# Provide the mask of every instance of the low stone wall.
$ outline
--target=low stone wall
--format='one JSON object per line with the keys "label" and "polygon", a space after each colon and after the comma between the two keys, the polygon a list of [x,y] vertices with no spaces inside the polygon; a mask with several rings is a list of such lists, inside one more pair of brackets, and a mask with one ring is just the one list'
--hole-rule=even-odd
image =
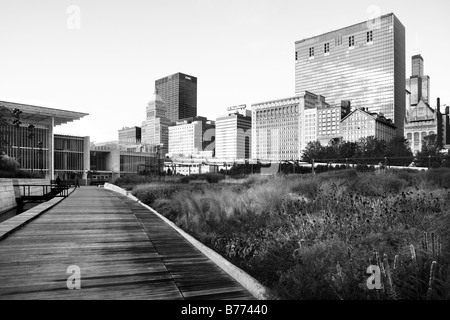
{"label": "low stone wall", "polygon": [[104,186],[105,189],[111,190],[119,193],[123,195],[127,196],[127,191],[113,184],[107,183],[105,183]]}
{"label": "low stone wall", "polygon": [[[0,178],[0,213],[14,208],[17,204],[16,199],[23,195],[22,194],[24,189],[18,186],[22,185],[45,185],[50,184],[50,180],[46,179],[12,179]],[[42,187],[37,186],[30,188],[30,195],[38,195],[42,194]]]}
{"label": "low stone wall", "polygon": [[15,193],[12,180],[10,179],[0,179],[0,213],[11,209],[15,207],[16,205]]}

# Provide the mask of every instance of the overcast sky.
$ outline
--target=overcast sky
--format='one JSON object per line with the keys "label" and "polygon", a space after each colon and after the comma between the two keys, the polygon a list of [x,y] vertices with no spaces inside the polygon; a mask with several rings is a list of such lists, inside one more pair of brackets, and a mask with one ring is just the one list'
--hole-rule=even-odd
{"label": "overcast sky", "polygon": [[424,58],[425,74],[430,76],[432,106],[436,105],[436,98],[441,96],[441,104],[450,104],[448,77],[450,73],[449,58],[450,50],[448,13],[450,8],[449,0],[330,1],[270,0],[111,0],[107,1],[63,0],[0,0],[0,100],[85,112],[91,114],[79,121],[56,128],[56,132],[77,135],[88,135],[96,142],[117,140],[117,130],[126,126],[140,126],[145,117],[145,107],[153,93],[155,80],[177,72],[183,72],[198,78],[198,114],[213,120],[230,106],[294,96],[295,64],[295,41],[371,19],[376,15],[393,12],[406,27],[406,72],[409,77],[411,70],[411,56],[420,52]]}

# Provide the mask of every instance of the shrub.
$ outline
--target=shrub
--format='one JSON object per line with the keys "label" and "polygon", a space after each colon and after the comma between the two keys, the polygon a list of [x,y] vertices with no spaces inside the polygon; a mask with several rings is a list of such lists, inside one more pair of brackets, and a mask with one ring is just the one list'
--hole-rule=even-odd
{"label": "shrub", "polygon": [[428,184],[434,186],[442,188],[450,188],[450,168],[438,168],[434,169],[431,169],[426,172],[425,177],[426,180]]}
{"label": "shrub", "polygon": [[0,154],[0,178],[41,178],[41,174],[37,172],[32,172],[25,170],[21,170],[19,162],[12,158],[7,155]]}
{"label": "shrub", "polygon": [[395,175],[391,174],[376,175],[372,173],[361,174],[358,178],[349,183],[350,191],[364,196],[374,196],[376,197],[385,196],[388,194],[395,194],[399,192],[405,188],[408,183],[404,180],[396,177]]}
{"label": "shrub", "polygon": [[147,184],[143,185],[139,185],[133,188],[132,195],[138,198],[139,200],[148,205],[152,205],[155,200],[160,199],[170,199],[172,195],[176,192],[180,190],[180,186],[173,184]]}
{"label": "shrub", "polygon": [[[344,169],[346,170],[333,171],[322,174],[318,176],[318,178],[323,180],[328,179],[337,179],[352,180],[357,178],[358,174],[356,170],[355,169]],[[344,167],[345,168],[345,164]]]}
{"label": "shrub", "polygon": [[292,192],[300,194],[305,196],[309,199],[311,199],[315,197],[318,192],[320,184],[319,183],[319,179],[314,176],[309,176],[307,177],[301,177],[297,180],[293,181],[291,187],[289,188],[293,191]]}

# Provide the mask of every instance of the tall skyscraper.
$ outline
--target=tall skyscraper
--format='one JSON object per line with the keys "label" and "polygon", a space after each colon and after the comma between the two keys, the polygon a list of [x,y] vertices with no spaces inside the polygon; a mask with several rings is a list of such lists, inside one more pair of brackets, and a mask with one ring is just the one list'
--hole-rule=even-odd
{"label": "tall skyscraper", "polygon": [[153,148],[159,147],[162,154],[166,154],[168,152],[169,134],[169,127],[174,124],[165,117],[166,113],[166,107],[164,102],[156,89],[152,99],[148,104],[146,111],[146,120],[142,122],[141,137],[141,143],[146,146],[146,150],[149,151]]}
{"label": "tall skyscraper", "polygon": [[410,106],[416,106],[422,99],[425,103],[429,103],[430,99],[430,76],[424,76],[424,60],[420,54],[412,57],[412,74],[410,78],[406,79],[406,88],[410,93]]}
{"label": "tall skyscraper", "polygon": [[406,80],[407,104],[404,130],[404,134],[410,144],[412,150],[415,154],[421,150],[423,138],[428,135],[433,134],[437,134],[439,142],[445,143],[445,134],[446,127],[444,123],[446,119],[445,115],[443,116],[440,111],[440,100],[438,97],[436,108],[430,107],[430,78],[424,74],[424,61],[421,55],[414,55],[412,58],[412,75]]}
{"label": "tall skyscraper", "polygon": [[167,109],[165,117],[170,120],[173,121],[197,116],[197,78],[192,76],[181,73],[177,73],[155,81],[155,87],[164,102]]}
{"label": "tall skyscraper", "polygon": [[403,128],[405,113],[405,28],[393,13],[377,18],[296,42],[295,47],[295,88],[296,94],[309,91],[325,96],[329,105],[338,105],[343,100],[350,100],[353,107],[362,107],[371,112],[380,113],[394,122],[397,129],[397,134],[403,134]]}

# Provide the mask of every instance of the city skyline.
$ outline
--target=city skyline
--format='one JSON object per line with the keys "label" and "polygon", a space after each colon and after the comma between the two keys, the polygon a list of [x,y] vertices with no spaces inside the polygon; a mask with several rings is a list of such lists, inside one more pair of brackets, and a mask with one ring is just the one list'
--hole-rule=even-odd
{"label": "city skyline", "polygon": [[[411,74],[410,56],[420,53],[426,61],[424,73],[431,77],[431,107],[439,96],[442,105],[450,104],[450,97],[445,81],[447,67],[445,57],[450,45],[439,39],[445,39],[445,31],[438,28],[440,20],[444,19],[449,4],[443,1],[432,1],[433,5],[415,1],[386,2],[348,1],[342,4],[308,4],[307,8],[298,1],[274,1],[216,2],[202,0],[196,1],[139,2],[133,6],[112,2],[107,5],[86,2],[48,1],[37,4],[27,1],[2,3],[0,13],[0,38],[3,44],[0,56],[2,75],[0,82],[1,100],[89,113],[88,117],[70,124],[55,128],[56,133],[92,136],[90,141],[118,140],[118,130],[124,127],[139,126],[145,118],[146,105],[153,95],[155,80],[177,72],[192,74],[198,78],[198,99],[197,114],[214,120],[232,105],[251,104],[294,96],[295,83],[295,61],[293,53],[296,41],[367,20],[383,14],[394,13],[406,27],[406,75]],[[306,10],[318,13],[314,15],[300,14]],[[77,29],[77,8],[79,12],[79,29]]]}

